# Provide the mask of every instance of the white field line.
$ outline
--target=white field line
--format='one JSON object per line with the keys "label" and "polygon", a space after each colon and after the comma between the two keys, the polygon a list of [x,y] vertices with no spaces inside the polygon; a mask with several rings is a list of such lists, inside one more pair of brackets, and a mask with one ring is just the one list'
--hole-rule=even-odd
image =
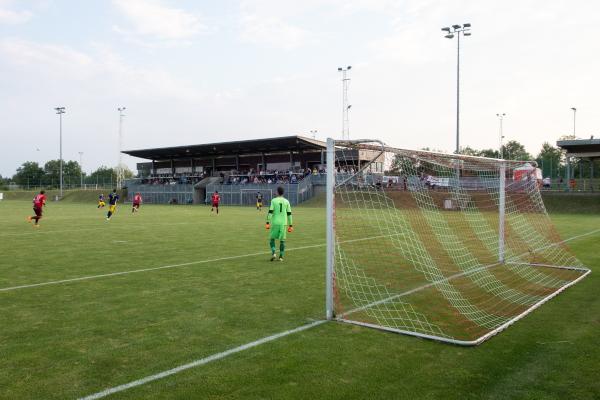
{"label": "white field line", "polygon": [[[121,385],[106,389],[102,391],[81,398],[78,400],[94,400],[106,397],[106,396],[140,386],[150,382],[164,378],[192,368],[200,366],[222,359],[231,355],[278,339],[289,335],[309,329],[327,322],[326,320],[320,320],[293,329],[269,336],[257,340],[195,361],[152,375]],[[600,231],[599,229],[590,232],[572,237],[557,243],[555,245],[593,234]],[[309,247],[322,247],[322,245],[308,246]],[[366,239],[358,239],[353,241],[368,240]],[[360,309],[356,309],[349,312],[352,313]]]}
{"label": "white field line", "polygon": [[[0,292],[6,292],[21,289],[60,284],[72,282],[84,281],[108,277],[160,270],[216,262],[271,254],[268,252],[257,252],[248,254],[201,260],[184,263],[154,267],[123,271],[65,279],[38,283],[20,285],[11,287],[0,288]],[[582,234],[554,243],[548,247],[557,245],[599,232],[600,228],[592,231]],[[398,235],[397,233],[390,235],[382,235],[363,238],[344,241],[339,243],[351,243],[381,238]],[[324,247],[326,244],[317,244],[288,249],[287,251],[303,250],[313,248]],[[410,293],[424,289],[440,282],[433,282],[422,287],[416,288],[410,291]],[[470,270],[442,280],[444,281],[469,273],[477,271],[475,270]],[[485,266],[477,269],[487,268],[491,266]]]}
{"label": "white field line", "polygon": [[[58,280],[38,283],[20,285],[11,287],[0,288],[0,292],[6,292],[15,290],[67,283],[72,282],[84,281],[101,278],[117,276],[145,272],[189,266],[237,259],[265,255],[270,255],[270,252],[257,252],[247,254],[209,259],[188,262],[184,263],[153,267],[122,271],[110,273],[94,275]],[[314,245],[310,245],[286,249],[286,251],[295,251],[321,247],[325,247],[325,244],[318,244]],[[375,239],[393,235],[382,235],[345,241],[341,243],[349,243]]]}
{"label": "white field line", "polygon": [[[98,226],[94,227],[77,229],[65,230],[38,230],[30,232],[16,232],[0,233],[0,237],[11,237],[26,236],[44,234],[67,233],[72,233],[89,231],[106,230],[106,224],[102,220],[102,226]],[[147,224],[140,226],[136,226],[136,229],[143,229],[147,227],[167,226],[178,225],[186,225],[197,224],[197,222],[175,222],[173,223],[167,223]],[[111,226],[122,227],[129,229],[132,227],[129,225],[112,224]]]}
{"label": "white field line", "polygon": [[118,392],[124,391],[157,380],[173,375],[186,370],[207,364],[211,362],[216,361],[245,350],[270,342],[274,341],[283,337],[309,329],[327,322],[326,320],[320,320],[300,326],[296,328],[265,337],[213,355],[200,359],[191,362],[174,368],[121,385],[106,389],[102,391],[81,398],[78,400],[94,400],[102,398]]}
{"label": "white field line", "polygon": [[[211,263],[216,262],[233,260],[242,258],[266,255],[270,254],[270,252],[257,252],[247,254],[217,258],[208,259],[176,264],[153,267],[131,270],[102,274],[65,279],[32,284],[28,284],[4,288],[0,288],[0,292],[5,292],[19,289],[23,289],[44,286],[73,282],[83,281],[101,278],[117,276],[137,273],[169,269],[187,266]],[[293,251],[302,250],[320,247],[324,247],[324,244],[319,244],[317,245],[311,245],[287,249],[285,251]]]}

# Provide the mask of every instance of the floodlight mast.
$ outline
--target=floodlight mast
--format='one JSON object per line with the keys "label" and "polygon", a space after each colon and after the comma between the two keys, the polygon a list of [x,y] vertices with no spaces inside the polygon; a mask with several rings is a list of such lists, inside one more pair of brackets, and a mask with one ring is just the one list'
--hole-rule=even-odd
{"label": "floodlight mast", "polygon": [[348,103],[348,87],[350,79],[347,76],[348,71],[352,69],[351,65],[346,67],[338,67],[338,71],[342,73],[342,139],[349,140],[349,111],[351,107]]}
{"label": "floodlight mast", "polygon": [[504,137],[503,132],[503,120],[506,115],[506,113],[497,113],[496,115],[499,120],[499,151],[500,159],[503,159],[503,141]]}
{"label": "floodlight mast", "polygon": [[573,112],[573,135],[575,138],[576,134],[576,116],[577,108],[573,107],[571,107],[571,109]]}
{"label": "floodlight mast", "polygon": [[60,169],[59,175],[59,179],[60,197],[62,200],[63,194],[63,167],[62,144],[62,115],[66,112],[64,107],[55,107],[54,109],[59,116],[59,171]]}
{"label": "floodlight mast", "polygon": [[126,109],[126,107],[118,107],[119,115],[119,142],[118,155],[117,178],[117,188],[122,189],[123,182],[124,178],[124,169],[122,159],[122,152],[123,138],[122,131],[123,117],[125,116],[124,112]]}
{"label": "floodlight mast", "polygon": [[456,35],[457,41],[457,76],[456,80],[457,82],[456,105],[456,146],[455,153],[458,154],[460,153],[460,117],[459,119],[460,113],[460,38],[461,34],[464,36],[471,36],[470,28],[471,30],[471,23],[465,23],[462,25],[453,25],[450,27],[445,27],[440,29],[447,34],[444,37],[448,39],[453,39]]}

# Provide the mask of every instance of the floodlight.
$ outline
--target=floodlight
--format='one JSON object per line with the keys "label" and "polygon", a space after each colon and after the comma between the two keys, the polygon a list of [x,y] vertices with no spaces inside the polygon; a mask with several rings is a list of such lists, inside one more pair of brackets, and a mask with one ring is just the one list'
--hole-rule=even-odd
{"label": "floodlight", "polygon": [[469,36],[472,34],[469,32],[464,32],[464,34],[463,32],[464,36]]}
{"label": "floodlight", "polygon": [[445,27],[440,29],[443,31],[450,32],[450,28],[448,27]]}
{"label": "floodlight", "polygon": [[347,70],[350,70],[352,67],[351,66],[347,66]]}
{"label": "floodlight", "polygon": [[456,29],[460,29],[461,27],[461,25],[452,25],[452,28]]}
{"label": "floodlight", "polygon": [[464,22],[463,27],[467,28],[471,27],[471,24],[469,23],[465,23]]}
{"label": "floodlight", "polygon": [[454,36],[454,34],[449,34],[444,36],[446,37],[444,38],[447,38],[452,39]]}
{"label": "floodlight", "polygon": [[338,71],[342,71],[342,68],[340,67],[338,67]]}

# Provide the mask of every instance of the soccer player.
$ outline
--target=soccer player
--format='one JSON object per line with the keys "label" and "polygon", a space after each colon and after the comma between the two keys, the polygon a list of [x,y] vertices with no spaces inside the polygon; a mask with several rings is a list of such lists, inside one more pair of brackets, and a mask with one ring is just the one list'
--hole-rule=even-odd
{"label": "soccer player", "polygon": [[104,194],[100,194],[99,196],[98,203],[98,207],[96,208],[103,208],[105,205],[105,201]]}
{"label": "soccer player", "polygon": [[256,199],[256,207],[258,211],[261,211],[263,203],[263,197],[261,193],[262,192],[257,192]]}
{"label": "soccer player", "polygon": [[35,220],[34,226],[39,229],[39,221],[42,217],[43,207],[46,203],[46,198],[45,191],[41,190],[39,194],[34,197],[33,202],[33,209],[35,216],[30,216],[27,218],[30,223],[32,219]]}
{"label": "soccer player", "polygon": [[140,193],[136,193],[133,199],[132,212],[133,213],[140,210],[139,209],[139,208],[142,201],[142,197]]}
{"label": "soccer player", "polygon": [[280,240],[279,253],[279,261],[283,261],[285,249],[286,232],[293,232],[292,221],[292,216],[291,207],[289,201],[283,197],[284,192],[284,188],[280,186],[277,189],[278,196],[271,201],[270,207],[267,216],[266,229],[270,231],[271,262],[277,259],[276,254],[275,240]]}
{"label": "soccer player", "polygon": [[215,191],[212,196],[212,204],[211,211],[212,213],[214,209],[216,209],[216,213],[218,216],[219,212],[219,208],[220,196],[218,192],[219,191]]}
{"label": "soccer player", "polygon": [[109,221],[114,213],[116,212],[116,208],[118,200],[119,200],[119,196],[116,189],[113,189],[113,192],[109,194],[109,206],[106,220]]}

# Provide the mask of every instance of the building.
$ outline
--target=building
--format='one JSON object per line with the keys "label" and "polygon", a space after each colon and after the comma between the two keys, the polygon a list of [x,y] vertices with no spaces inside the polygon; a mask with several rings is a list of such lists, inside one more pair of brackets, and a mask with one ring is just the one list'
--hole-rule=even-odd
{"label": "building", "polygon": [[[591,190],[598,189],[598,183],[594,181],[596,173],[594,165],[600,158],[600,139],[595,139],[593,136],[589,139],[577,139],[561,140],[557,141],[557,146],[565,151],[566,165],[565,177],[568,184],[568,189],[573,189],[577,188],[585,190]],[[580,168],[579,175],[579,179],[583,185],[579,184],[575,180],[575,169],[572,164],[573,159],[577,159]],[[583,169],[584,161],[588,163],[589,167],[589,173],[584,173]],[[590,183],[585,186],[586,181]]]}
{"label": "building", "polygon": [[[313,196],[325,182],[326,142],[299,136],[286,136],[282,137],[160,148],[123,151],[128,155],[148,160],[137,164],[138,178],[126,181],[130,198],[134,192],[140,192],[149,203],[205,203],[212,192],[218,190],[225,204],[253,204],[258,190],[262,193],[268,203],[277,186],[286,185],[286,195],[294,205]],[[352,155],[352,160],[359,166],[369,162],[373,157],[373,152],[361,150]],[[378,160],[369,167],[376,173],[383,173],[383,160]]]}

